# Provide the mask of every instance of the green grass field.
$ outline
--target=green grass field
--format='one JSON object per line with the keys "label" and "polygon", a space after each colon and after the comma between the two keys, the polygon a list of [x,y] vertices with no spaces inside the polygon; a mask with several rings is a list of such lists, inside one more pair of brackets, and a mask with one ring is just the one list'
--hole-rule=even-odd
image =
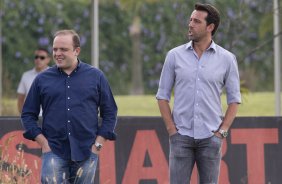
{"label": "green grass field", "polygon": [[[144,96],[115,96],[116,102],[119,108],[118,115],[121,116],[161,116],[158,109],[157,102],[154,95],[146,95]],[[243,102],[239,108],[238,116],[275,116],[275,104],[274,93],[268,92],[261,92],[259,93],[255,93],[243,94],[242,100]],[[17,108],[16,103],[16,99],[10,99],[4,98],[3,101],[2,116],[18,116]],[[222,97],[223,108],[225,111],[226,107],[226,103],[225,96]]]}
{"label": "green grass field", "polygon": [[[160,116],[155,96],[117,96],[116,99],[119,109],[119,116]],[[275,116],[275,100],[274,93],[268,92],[264,92],[262,93],[254,93],[244,94],[242,97],[242,103],[239,108],[238,116]],[[222,96],[223,111],[225,111],[226,107],[226,97]]]}

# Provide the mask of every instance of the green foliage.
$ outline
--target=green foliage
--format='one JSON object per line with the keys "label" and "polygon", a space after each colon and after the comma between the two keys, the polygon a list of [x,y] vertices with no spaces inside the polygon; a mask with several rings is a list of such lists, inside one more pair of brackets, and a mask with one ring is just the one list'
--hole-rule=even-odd
{"label": "green foliage", "polygon": [[[3,73],[4,81],[3,86],[5,94],[15,91],[21,75],[24,71],[33,67],[33,56],[34,50],[38,47],[45,47],[52,51],[52,34],[59,29],[73,29],[78,30],[81,34],[83,46],[84,46],[83,40],[87,40],[83,34],[87,34],[86,30],[88,30],[88,37],[90,34],[89,24],[81,25],[85,18],[89,18],[89,12],[91,11],[86,9],[87,5],[83,1],[79,1],[80,6],[73,6],[73,4],[78,3],[76,0],[68,0],[60,1],[60,3],[55,3],[54,1],[36,0],[13,0],[9,1],[5,0],[2,8],[3,12],[3,62]],[[85,57],[86,53],[82,51],[82,58]],[[73,10],[76,14],[72,14]]]}
{"label": "green foliage", "polygon": [[144,67],[144,79],[147,93],[156,93],[156,91],[162,67],[167,51],[178,45],[183,44],[187,41],[186,37],[187,29],[188,12],[192,12],[193,3],[189,2],[189,1],[183,4],[182,3],[174,2],[173,4],[168,1],[164,1],[160,4],[152,4],[144,5],[141,12],[147,16],[142,17],[143,27],[142,34],[143,32],[143,44],[147,46],[142,47]]}
{"label": "green foliage", "polygon": [[[196,1],[174,0],[156,0],[128,1],[102,0],[99,7],[99,25],[100,67],[105,73],[112,87],[114,94],[129,94],[131,75],[132,44],[129,34],[129,28],[132,23],[133,12],[121,7],[137,7],[141,22],[141,59],[143,63],[143,80],[146,94],[152,94],[156,93],[160,74],[166,53],[174,47],[187,42],[186,36],[187,32],[187,23]],[[5,95],[14,95],[22,73],[33,66],[33,51],[39,46],[52,50],[52,35],[59,29],[75,29],[81,37],[82,49],[80,57],[83,61],[90,63],[91,51],[91,1],[87,0],[1,0],[2,31],[3,65],[3,87]],[[245,87],[252,91],[273,89],[273,65],[272,42],[257,49],[255,48],[266,40],[272,32],[271,20],[272,10],[272,2],[262,0],[252,1],[232,0],[207,0],[202,2],[214,4],[220,10],[222,22],[214,38],[215,42],[234,53],[237,57],[241,77],[245,82]]]}
{"label": "green foliage", "polygon": [[[215,39],[221,45],[234,53],[237,57],[238,62],[242,79],[246,81],[247,87],[253,91],[263,90],[264,91],[273,89],[273,79],[272,71],[273,72],[272,42],[269,43],[258,49],[254,49],[260,44],[265,41],[265,37],[259,37],[262,31],[261,27],[267,26],[264,21],[260,21],[272,14],[272,3],[266,3],[262,0],[254,1],[245,1],[233,0],[228,2],[228,6],[227,7],[225,1],[218,1],[217,7],[218,5],[220,8],[223,20]],[[268,34],[268,39],[272,37]],[[256,83],[256,85],[252,85],[251,83]]]}
{"label": "green foliage", "polygon": [[272,12],[268,14],[263,17],[260,22],[262,23],[260,23],[259,32],[259,37],[262,38],[267,38],[268,36],[269,35],[274,33],[272,33],[273,31],[273,16]]}
{"label": "green foliage", "polygon": [[100,34],[99,32],[100,60],[100,67],[106,74],[110,83],[115,94],[127,94],[129,86],[128,85],[128,81],[130,81],[130,62],[131,54],[130,39],[128,35],[128,28],[130,20],[128,16],[120,11],[116,4],[101,4],[99,9],[100,15],[99,26]]}

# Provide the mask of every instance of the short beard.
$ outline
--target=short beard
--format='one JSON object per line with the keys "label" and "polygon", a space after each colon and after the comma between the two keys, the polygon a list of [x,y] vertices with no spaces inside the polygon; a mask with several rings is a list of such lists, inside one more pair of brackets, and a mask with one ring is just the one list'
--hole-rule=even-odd
{"label": "short beard", "polygon": [[189,41],[198,42],[199,42],[199,39],[195,38],[194,36],[190,37],[188,32],[186,35],[186,36]]}

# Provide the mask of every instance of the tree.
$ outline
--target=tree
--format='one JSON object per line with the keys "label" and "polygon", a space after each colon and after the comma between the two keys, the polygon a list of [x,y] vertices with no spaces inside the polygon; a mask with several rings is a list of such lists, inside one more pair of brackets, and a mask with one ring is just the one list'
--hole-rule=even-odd
{"label": "tree", "polygon": [[[99,8],[100,69],[105,73],[111,85],[114,94],[139,94],[143,93],[155,95],[166,52],[174,47],[187,42],[187,22],[194,7],[194,1],[178,0],[135,0],[101,0]],[[51,51],[54,32],[59,29],[75,29],[81,37],[82,51],[79,58],[90,64],[91,51],[90,12],[90,0],[62,0],[58,1],[50,0],[1,0],[2,16],[3,80],[3,95],[14,95],[22,72],[33,67],[33,51],[37,46],[46,47]],[[215,36],[216,43],[231,51],[237,56],[241,77],[252,91],[261,90],[273,90],[273,82],[272,29],[272,2],[261,0],[254,1],[244,0],[207,0],[203,2],[213,3],[220,10],[222,19],[220,27]],[[257,47],[265,42],[270,44],[265,44],[261,47]]]}
{"label": "tree", "polygon": [[[33,67],[33,51],[38,47],[46,47],[50,52],[52,49],[52,41],[54,32],[60,29],[73,29],[80,31],[82,39],[82,45],[84,46],[86,40],[84,36],[89,28],[88,24],[85,26],[81,26],[82,22],[89,18],[85,7],[87,7],[87,0],[64,0],[59,3],[51,0],[23,0],[19,1],[15,0],[3,0],[3,25],[2,29],[3,33],[2,35],[3,53],[3,87],[5,90],[5,94],[15,94],[16,89],[21,75],[24,71]],[[83,51],[81,56],[85,58],[85,51]],[[72,11],[77,12],[73,15]],[[71,6],[75,4],[78,6]],[[68,9],[68,11],[62,11]]]}
{"label": "tree", "polygon": [[143,5],[147,3],[155,3],[158,1],[156,0],[141,0],[137,1],[129,0],[122,0],[120,1],[121,5],[121,8],[126,11],[127,11],[129,16],[132,21],[130,26],[129,28],[130,36],[132,44],[132,54],[131,75],[131,94],[140,95],[140,94],[144,94],[143,73],[143,63],[141,49],[141,29],[142,25],[141,20],[141,11],[140,11]]}

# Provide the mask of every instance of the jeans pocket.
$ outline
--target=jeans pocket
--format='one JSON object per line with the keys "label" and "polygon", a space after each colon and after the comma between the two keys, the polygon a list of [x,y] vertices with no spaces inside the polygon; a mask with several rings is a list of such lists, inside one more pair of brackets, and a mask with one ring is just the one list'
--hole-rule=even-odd
{"label": "jeans pocket", "polygon": [[171,139],[177,136],[178,134],[178,132],[176,132],[176,133],[168,137]]}
{"label": "jeans pocket", "polygon": [[99,157],[99,155],[91,151],[90,159],[95,160]]}
{"label": "jeans pocket", "polygon": [[49,151],[47,152],[42,152],[42,157],[45,157],[51,154],[52,152],[53,151]]}
{"label": "jeans pocket", "polygon": [[224,138],[219,137],[215,135],[214,136],[213,134],[212,139],[218,142],[219,141],[221,143],[223,139]]}
{"label": "jeans pocket", "polygon": [[45,152],[42,152],[42,154],[47,154],[52,152],[53,151],[49,151]]}

